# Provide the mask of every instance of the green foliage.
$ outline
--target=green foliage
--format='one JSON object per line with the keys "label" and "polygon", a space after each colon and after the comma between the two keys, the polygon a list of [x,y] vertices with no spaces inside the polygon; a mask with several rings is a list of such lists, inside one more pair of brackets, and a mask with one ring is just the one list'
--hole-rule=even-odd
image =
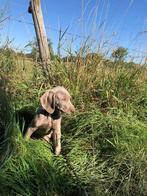
{"label": "green foliage", "polygon": [[0,49],[0,56],[1,58],[0,63],[0,67],[1,71],[5,73],[5,74],[9,74],[14,71],[15,55],[16,55],[14,51],[12,49],[6,48],[4,49]]}
{"label": "green foliage", "polygon": [[5,90],[7,90],[6,87],[7,82],[4,78],[3,80],[1,73],[0,76],[0,168],[3,163],[4,163],[5,159],[10,155],[6,153],[9,145],[9,136],[10,132],[8,131],[6,134],[6,130],[9,126],[9,125],[12,120],[12,112],[11,99],[10,94]]}
{"label": "green foliage", "polygon": [[145,182],[145,174],[146,164],[145,147],[144,145],[147,138],[145,124],[140,122],[130,115],[126,115],[121,112],[117,115],[108,115],[101,113],[99,110],[95,109],[88,112],[78,113],[73,116],[66,119],[63,129],[63,139],[62,143],[63,149],[62,156],[56,157],[51,153],[51,147],[43,141],[36,140],[24,141],[16,125],[14,123],[11,138],[11,149],[13,145],[13,151],[9,159],[5,163],[0,173],[1,195],[6,195],[6,193],[22,195],[55,195],[70,195],[74,194],[79,195],[132,195],[143,195],[146,189]]}
{"label": "green foliage", "polygon": [[116,61],[123,61],[126,56],[128,53],[127,49],[122,47],[118,47],[117,49],[113,51],[111,55],[112,55],[112,56],[115,60]]}
{"label": "green foliage", "polygon": [[[0,146],[1,167],[0,176],[0,191],[1,195],[50,195],[97,195],[129,195],[146,195],[146,175],[145,171],[146,167],[146,152],[147,126],[146,121],[147,107],[146,67],[139,65],[120,62],[115,63],[105,59],[100,55],[92,53],[83,58],[78,55],[73,62],[63,62],[60,58],[55,58],[51,70],[51,78],[43,78],[41,69],[37,62],[35,65],[30,59],[22,58],[18,58],[16,54],[11,53],[11,57],[2,52],[1,55],[0,66],[3,68],[1,74],[1,81],[2,87],[0,97],[0,101],[2,104],[0,118],[4,126],[4,136]],[[51,145],[39,140],[24,141],[21,134],[18,126],[13,118],[12,105],[14,110],[25,107],[30,109],[30,106],[37,107],[39,103],[39,98],[45,90],[58,85],[62,85],[69,89],[71,95],[77,111],[73,116],[63,116],[62,133],[62,155],[56,157],[52,152]],[[9,70],[4,69],[8,63]]]}
{"label": "green foliage", "polygon": [[79,187],[75,187],[74,183],[74,179],[70,173],[65,160],[61,157],[56,157],[51,153],[51,149],[50,145],[42,141],[36,140],[28,141],[24,141],[20,132],[17,125],[15,123],[9,127],[13,130],[11,130],[11,138],[9,144],[9,148],[13,149],[13,151],[7,150],[7,151],[11,156],[7,160],[0,173],[0,182],[1,186],[0,189],[1,195],[52,195],[56,194],[59,195],[63,195],[74,192]]}
{"label": "green foliage", "polygon": [[145,190],[145,184],[146,152],[144,144],[147,138],[146,131],[146,125],[140,122],[130,115],[128,114],[127,116],[121,112],[116,115],[109,115],[103,114],[96,109],[95,109],[85,113],[79,114],[67,120],[64,129],[66,133],[65,134],[63,140],[63,146],[67,157],[79,178],[80,182],[82,182],[87,188],[87,184],[89,184],[89,190],[92,186],[94,190],[90,195],[142,195]]}

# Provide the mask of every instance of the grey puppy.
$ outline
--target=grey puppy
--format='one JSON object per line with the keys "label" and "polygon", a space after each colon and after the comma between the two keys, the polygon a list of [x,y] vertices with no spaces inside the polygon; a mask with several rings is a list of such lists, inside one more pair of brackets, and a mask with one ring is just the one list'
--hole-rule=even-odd
{"label": "grey puppy", "polygon": [[61,151],[61,112],[63,112],[69,114],[75,111],[75,107],[74,106],[71,102],[71,97],[68,91],[62,86],[58,86],[54,88],[45,92],[40,98],[41,106],[39,107],[35,116],[28,128],[25,134],[25,139],[29,139],[34,132],[36,132],[43,138],[47,141],[49,142],[49,140],[52,136],[53,140],[53,144],[56,156],[57,155],[59,155]]}

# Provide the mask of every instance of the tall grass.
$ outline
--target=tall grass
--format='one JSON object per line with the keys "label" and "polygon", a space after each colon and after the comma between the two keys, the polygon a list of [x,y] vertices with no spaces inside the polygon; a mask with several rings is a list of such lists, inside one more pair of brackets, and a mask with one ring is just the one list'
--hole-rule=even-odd
{"label": "tall grass", "polygon": [[[58,192],[64,194],[64,192],[71,190],[71,186],[68,186],[70,175],[65,173],[65,174],[56,167],[54,160],[58,163],[58,158],[56,159],[54,158],[50,148],[47,144],[41,141],[31,141],[26,143],[20,135],[19,130],[17,133],[15,128],[15,138],[13,137],[12,139],[15,144],[13,151],[13,156],[9,157],[0,173],[1,195],[19,195],[17,194],[24,195],[53,195]],[[60,163],[62,164],[62,160]]]}
{"label": "tall grass", "polygon": [[[1,152],[6,155],[2,162],[0,174],[0,191],[1,195],[96,195],[146,195],[146,141],[147,137],[146,110],[147,97],[146,92],[146,67],[135,64],[131,65],[125,62],[115,63],[98,55],[98,58],[82,58],[78,55],[75,62],[64,62],[60,59],[54,59],[52,69],[52,79],[45,83],[42,77],[41,71],[38,65],[34,66],[30,63],[33,69],[32,73],[26,78],[21,77],[25,71],[20,65],[18,68],[18,63],[13,57],[9,63],[9,68],[5,72],[5,67],[8,60],[4,53],[3,60],[0,65],[2,70],[1,75],[1,80],[5,85],[4,91],[7,98],[10,97],[7,103],[3,102],[7,99],[1,99],[1,103],[8,106],[11,102],[11,107],[3,111],[5,119],[5,123],[2,129],[4,132],[4,139],[1,143]],[[58,158],[53,154],[51,145],[39,140],[24,141],[20,132],[19,127],[13,118],[6,115],[6,111],[10,111],[12,117],[15,109],[31,106],[37,107],[40,95],[47,89],[56,85],[63,85],[69,90],[78,111],[73,116],[63,116],[62,133],[62,153]],[[18,69],[23,71],[17,76]]]}
{"label": "tall grass", "polygon": [[75,103],[81,107],[85,110],[89,109],[90,103],[94,104],[98,107],[105,111],[109,111],[113,109],[121,109],[125,111],[132,111],[136,115],[140,115],[140,111],[144,111],[145,106],[146,102],[146,67],[134,65],[130,66],[126,63],[120,63],[116,64],[110,61],[110,62],[102,58],[94,60],[93,58],[88,64],[86,60],[81,60],[74,63],[65,63],[61,62],[61,63],[56,62],[53,66],[55,70],[53,72],[53,84],[66,86],[67,88],[71,90],[71,94],[73,95]]}
{"label": "tall grass", "polygon": [[89,183],[89,187],[93,187],[95,195],[140,195],[144,194],[145,188],[145,180],[146,156],[145,143],[147,135],[146,134],[146,125],[137,120],[131,115],[127,115],[121,112],[116,115],[107,115],[102,113],[96,109],[80,114],[78,114],[70,119],[67,123],[64,128],[66,132],[63,139],[65,153],[69,160],[72,165],[76,171],[79,177],[81,182],[85,183],[85,187]]}
{"label": "tall grass", "polygon": [[15,134],[12,135],[11,141],[13,148],[13,152],[3,167],[0,173],[1,195],[6,195],[7,192],[11,195],[15,194],[26,195],[54,195],[55,193],[58,195],[73,195],[71,194],[83,195],[145,195],[146,187],[145,181],[146,159],[145,143],[147,138],[146,131],[146,126],[135,118],[128,114],[127,116],[123,113],[116,115],[108,115],[101,113],[99,110],[95,109],[88,112],[78,113],[71,117],[67,118],[64,124],[62,144],[63,148],[61,157],[55,157],[51,152],[52,150],[50,146],[42,141],[24,141],[19,131],[16,126],[13,126]]}

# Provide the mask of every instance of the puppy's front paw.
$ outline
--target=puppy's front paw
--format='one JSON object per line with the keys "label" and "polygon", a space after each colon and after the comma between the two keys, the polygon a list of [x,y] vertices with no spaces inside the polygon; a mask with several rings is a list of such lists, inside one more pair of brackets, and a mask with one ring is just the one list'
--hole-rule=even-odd
{"label": "puppy's front paw", "polygon": [[55,150],[55,154],[58,155],[59,155],[61,151],[61,147],[56,147]]}

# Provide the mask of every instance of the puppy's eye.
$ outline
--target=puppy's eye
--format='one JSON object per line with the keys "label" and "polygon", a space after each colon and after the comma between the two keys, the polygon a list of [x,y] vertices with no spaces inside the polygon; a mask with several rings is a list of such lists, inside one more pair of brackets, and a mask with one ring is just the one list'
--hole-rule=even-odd
{"label": "puppy's eye", "polygon": [[63,97],[62,100],[65,101],[66,101],[66,97]]}

